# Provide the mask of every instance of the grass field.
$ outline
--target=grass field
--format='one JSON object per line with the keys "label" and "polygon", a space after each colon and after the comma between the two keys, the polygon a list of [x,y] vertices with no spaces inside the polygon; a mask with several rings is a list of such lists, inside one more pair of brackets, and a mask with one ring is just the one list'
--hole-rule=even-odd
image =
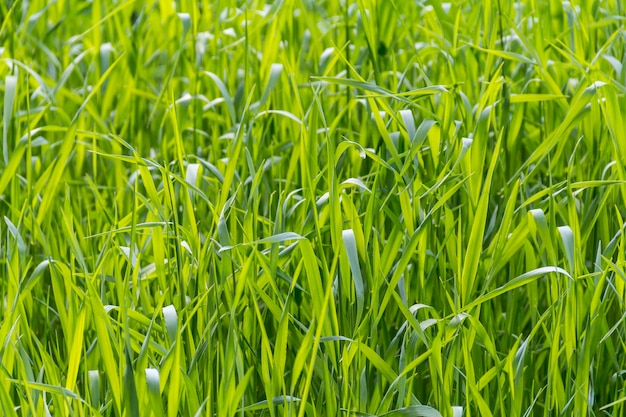
{"label": "grass field", "polygon": [[0,1],[0,73],[2,144],[0,163],[0,414],[4,416],[284,416],[435,417],[626,416],[626,11],[621,1],[485,0],[281,0],[85,1]]}

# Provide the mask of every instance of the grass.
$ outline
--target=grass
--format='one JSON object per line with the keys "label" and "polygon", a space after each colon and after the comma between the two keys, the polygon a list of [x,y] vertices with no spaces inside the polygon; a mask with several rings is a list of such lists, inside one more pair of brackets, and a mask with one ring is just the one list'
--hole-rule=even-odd
{"label": "grass", "polygon": [[2,93],[2,156],[0,160],[0,359],[0,405],[3,416],[445,416],[622,416],[626,414],[626,47],[625,14],[621,1],[492,1],[259,0],[114,1],[24,0],[0,3],[0,89]]}

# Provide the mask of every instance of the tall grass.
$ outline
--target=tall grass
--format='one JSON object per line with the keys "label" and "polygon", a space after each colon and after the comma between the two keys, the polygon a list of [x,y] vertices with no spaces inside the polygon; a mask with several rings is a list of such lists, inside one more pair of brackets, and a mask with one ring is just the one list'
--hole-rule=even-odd
{"label": "tall grass", "polygon": [[626,235],[626,17],[621,1],[516,1],[283,0],[113,1],[24,0],[0,3],[0,88],[2,92],[2,156],[0,160],[0,361],[0,407],[3,416],[446,416],[626,416]]}

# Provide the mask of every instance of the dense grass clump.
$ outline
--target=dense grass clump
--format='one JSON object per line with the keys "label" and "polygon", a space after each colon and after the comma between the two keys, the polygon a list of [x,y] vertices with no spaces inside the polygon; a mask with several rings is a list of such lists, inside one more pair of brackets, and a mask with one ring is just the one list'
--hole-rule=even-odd
{"label": "dense grass clump", "polygon": [[384,0],[232,0],[132,1],[23,0],[0,2],[0,76],[2,137],[0,163],[0,414],[4,416],[444,416],[625,416],[626,410],[626,19],[622,1]]}

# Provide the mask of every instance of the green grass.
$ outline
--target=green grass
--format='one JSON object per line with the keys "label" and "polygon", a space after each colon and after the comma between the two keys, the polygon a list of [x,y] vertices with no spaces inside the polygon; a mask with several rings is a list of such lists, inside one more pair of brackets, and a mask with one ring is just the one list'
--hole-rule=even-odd
{"label": "green grass", "polygon": [[626,412],[626,13],[621,1],[526,1],[277,0],[115,1],[0,1],[0,74],[2,141],[0,164],[0,409],[2,416],[444,416],[625,416]]}

